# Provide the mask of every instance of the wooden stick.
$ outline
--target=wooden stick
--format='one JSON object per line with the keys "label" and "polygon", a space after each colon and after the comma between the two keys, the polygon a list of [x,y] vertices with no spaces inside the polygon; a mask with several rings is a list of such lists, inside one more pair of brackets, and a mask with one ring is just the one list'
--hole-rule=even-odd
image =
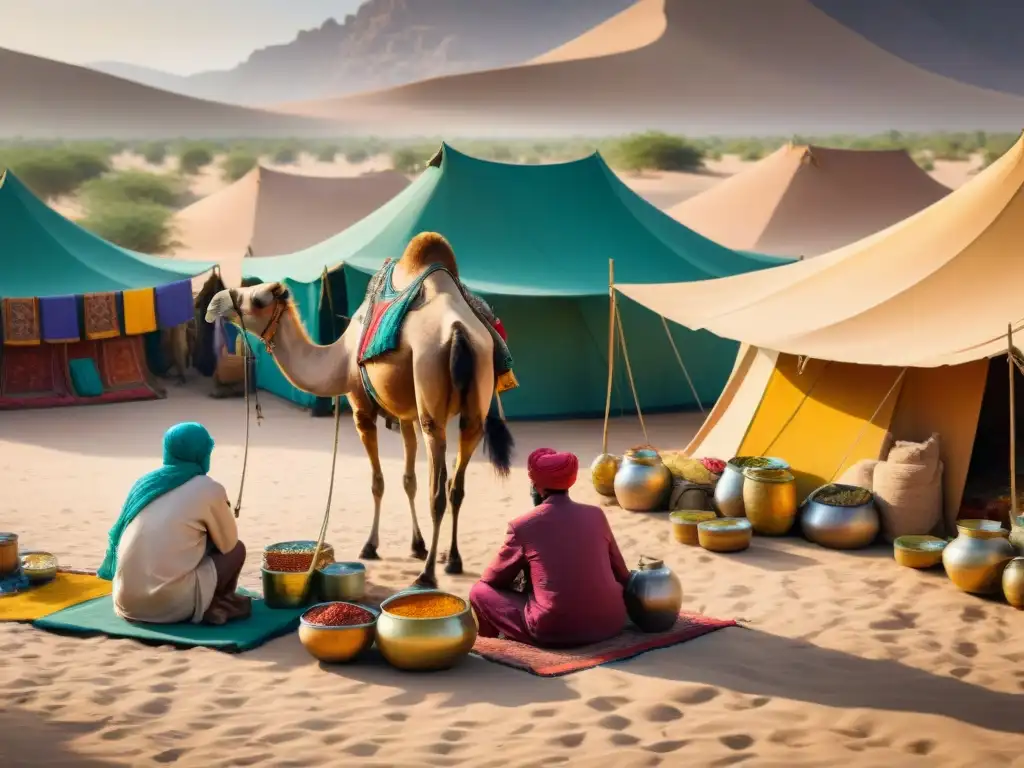
{"label": "wooden stick", "polygon": [[1009,458],[1011,502],[1011,524],[1016,519],[1017,513],[1016,466],[1015,377],[1014,372],[1015,366],[1013,344],[1013,334],[1012,325],[1008,323],[1007,332],[1007,343],[1009,390],[1010,453]]}
{"label": "wooden stick", "polygon": [[616,332],[616,303],[614,283],[614,260],[609,258],[609,325],[608,348],[608,371],[606,401],[603,430],[602,447],[602,454],[608,454],[608,445],[610,410],[613,387],[614,363]]}

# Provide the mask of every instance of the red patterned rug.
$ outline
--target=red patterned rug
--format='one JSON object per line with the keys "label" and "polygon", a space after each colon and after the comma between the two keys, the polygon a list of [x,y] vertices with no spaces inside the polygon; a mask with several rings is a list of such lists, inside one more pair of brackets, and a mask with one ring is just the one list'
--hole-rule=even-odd
{"label": "red patterned rug", "polygon": [[736,621],[711,618],[699,614],[681,613],[673,629],[662,633],[646,634],[631,626],[614,638],[604,642],[571,649],[544,649],[502,639],[477,638],[473,652],[487,660],[544,677],[553,677],[569,674],[613,662],[629,659],[647,652],[679,644],[727,627],[737,626]]}

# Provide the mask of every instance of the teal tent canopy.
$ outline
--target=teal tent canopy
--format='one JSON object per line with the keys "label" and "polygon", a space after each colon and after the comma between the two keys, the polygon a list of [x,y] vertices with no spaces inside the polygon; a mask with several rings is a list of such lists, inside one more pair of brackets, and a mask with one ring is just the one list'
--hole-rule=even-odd
{"label": "teal tent canopy", "polygon": [[89,232],[61,215],[31,193],[14,174],[7,170],[0,178],[0,298],[42,297],[118,291],[169,284],[211,269],[215,264],[195,261],[180,261],[137,253],[117,246]]}
{"label": "teal tent canopy", "polygon": [[[454,248],[463,282],[490,303],[507,330],[520,387],[501,396],[509,418],[552,418],[601,414],[604,408],[607,372],[609,260],[614,260],[617,283],[666,283],[717,278],[773,266],[790,260],[727,249],[705,238],[664,214],[629,189],[597,154],[575,161],[549,165],[516,165],[486,161],[467,156],[444,144],[419,178],[385,205],[339,234],[315,246],[293,254],[244,261],[245,277],[289,284],[313,338],[323,344],[332,341],[321,296],[331,295],[336,314],[351,315],[362,301],[369,279],[386,258],[399,258],[411,237],[425,230],[443,234]],[[621,312],[631,364],[644,410],[681,409],[697,405],[659,316],[621,297]],[[737,346],[706,333],[670,326],[671,335],[704,405],[715,401],[731,369]],[[266,359],[256,373],[261,385],[309,406],[313,398],[294,391]],[[619,377],[613,402],[617,410],[631,411],[633,400],[623,375]]]}

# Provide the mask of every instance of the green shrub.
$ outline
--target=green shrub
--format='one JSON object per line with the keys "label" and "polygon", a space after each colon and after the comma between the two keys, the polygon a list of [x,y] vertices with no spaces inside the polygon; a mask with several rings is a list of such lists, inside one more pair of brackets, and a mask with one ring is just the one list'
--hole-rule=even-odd
{"label": "green shrub", "polygon": [[141,146],[140,153],[141,157],[150,165],[159,166],[164,163],[168,153],[166,144],[158,142],[152,142]]}
{"label": "green shrub", "polygon": [[369,158],[368,152],[362,148],[354,148],[347,151],[344,156],[346,161],[354,165],[358,165],[366,162]]}
{"label": "green shrub", "polygon": [[417,173],[423,170],[433,155],[434,150],[425,150],[425,148],[415,147],[403,147],[395,150],[391,153],[391,159],[393,168],[399,172],[408,174]]}
{"label": "green shrub", "polygon": [[42,149],[26,148],[11,152],[0,159],[0,165],[9,169],[18,177],[36,194],[43,198],[52,198],[73,193],[84,182],[99,176],[109,170],[109,162],[106,156],[75,149]]}
{"label": "green shrub", "polygon": [[185,202],[187,191],[181,179],[177,177],[131,170],[103,176],[89,181],[82,185],[80,193],[90,210],[98,210],[109,205],[123,203],[154,204],[170,208],[180,207]]}
{"label": "green shrub", "polygon": [[184,149],[179,156],[179,167],[181,172],[188,175],[193,175],[197,173],[204,167],[210,164],[213,159],[213,155],[210,149],[204,146],[191,146]]}
{"label": "green shrub", "polygon": [[97,235],[124,248],[148,254],[166,253],[173,246],[170,223],[171,212],[168,208],[151,203],[135,203],[123,201],[106,204],[89,210],[88,215],[77,223]]}
{"label": "green shrub", "polygon": [[224,159],[221,164],[222,176],[229,181],[236,181],[244,176],[258,164],[258,158],[255,154],[245,150],[240,150],[236,149],[229,153]]}
{"label": "green shrub", "polygon": [[703,155],[700,148],[679,137],[657,132],[649,132],[628,137],[620,141],[610,153],[620,166],[628,170],[696,171],[703,166]]}
{"label": "green shrub", "polygon": [[339,148],[335,145],[326,145],[319,148],[316,153],[316,158],[319,162],[332,163],[334,162],[336,157],[339,152]]}
{"label": "green shrub", "polygon": [[934,160],[930,154],[921,152],[923,153],[914,153],[913,158],[916,164],[923,170],[927,172],[932,172],[935,168]]}
{"label": "green shrub", "polygon": [[293,146],[285,146],[277,148],[272,157],[274,164],[289,165],[295,163],[298,157],[298,152]]}

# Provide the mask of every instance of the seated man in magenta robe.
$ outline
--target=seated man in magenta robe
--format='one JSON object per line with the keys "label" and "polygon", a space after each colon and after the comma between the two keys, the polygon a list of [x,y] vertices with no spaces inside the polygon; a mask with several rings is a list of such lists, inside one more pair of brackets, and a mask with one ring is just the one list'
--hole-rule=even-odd
{"label": "seated man in magenta robe", "polygon": [[[537,646],[568,647],[608,640],[623,630],[626,620],[623,589],[630,575],[604,513],[599,507],[573,502],[566,493],[577,478],[578,460],[575,455],[543,448],[533,452],[527,462],[536,508],[509,523],[506,540],[494,560],[470,592],[470,602],[476,614],[481,637],[500,637]],[[513,584],[521,573],[525,574],[525,591],[515,591]]]}

